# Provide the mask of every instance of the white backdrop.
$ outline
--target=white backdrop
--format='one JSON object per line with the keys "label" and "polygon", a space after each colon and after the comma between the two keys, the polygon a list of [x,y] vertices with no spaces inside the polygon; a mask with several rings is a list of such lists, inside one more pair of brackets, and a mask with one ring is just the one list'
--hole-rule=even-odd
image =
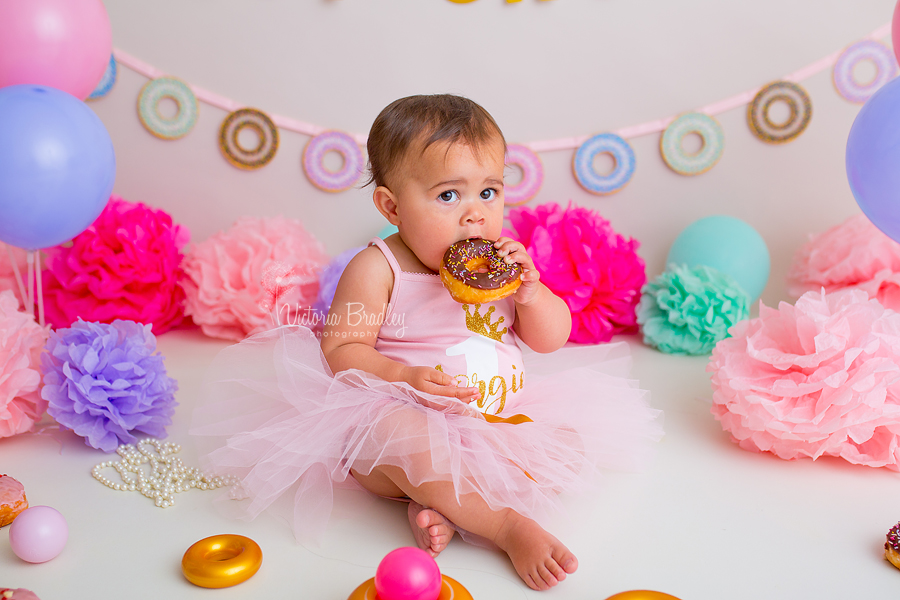
{"label": "white backdrop", "polygon": [[[695,109],[777,79],[850,44],[890,21],[894,0],[680,0],[524,0],[510,4],[502,0],[478,0],[465,5],[436,0],[106,0],[115,46],[167,73],[251,107],[350,133],[365,134],[380,109],[394,99],[408,94],[454,92],[476,99],[494,115],[509,141],[521,143],[609,131]],[[690,178],[669,171],[659,154],[659,133],[630,139],[637,156],[637,172],[628,187],[612,196],[598,197],[581,190],[570,171],[574,149],[540,153],[546,176],[541,193],[528,204],[572,201],[599,211],[620,233],[639,239],[650,279],[663,270],[667,250],[683,227],[708,214],[727,214],[746,220],[765,237],[772,256],[772,274],[762,298],[768,305],[787,298],[784,280],[790,258],[809,233],[823,231],[858,211],[845,178],[844,150],[847,133],[860,107],[841,98],[833,88],[830,69],[801,82],[812,97],[813,115],[809,128],[794,142],[775,147],[757,140],[746,127],[745,106],[717,115],[726,135],[724,156],[710,172]],[[385,224],[370,202],[370,189],[353,189],[336,195],[317,190],[305,177],[299,160],[308,136],[282,130],[279,153],[268,166],[250,173],[227,164],[217,147],[218,129],[227,112],[202,103],[196,129],[179,141],[163,141],[146,132],[136,116],[136,97],[147,78],[120,66],[118,81],[109,96],[90,103],[110,130],[118,156],[117,195],[167,210],[200,241],[246,214],[299,217],[332,254],[365,241]]]}

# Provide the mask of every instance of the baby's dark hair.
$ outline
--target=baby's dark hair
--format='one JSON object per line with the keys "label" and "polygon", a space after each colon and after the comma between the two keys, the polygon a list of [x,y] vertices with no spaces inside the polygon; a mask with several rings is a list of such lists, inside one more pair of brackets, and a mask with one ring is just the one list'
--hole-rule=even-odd
{"label": "baby's dark hair", "polygon": [[476,149],[498,136],[506,149],[505,139],[499,127],[489,113],[478,104],[466,98],[448,94],[434,95],[417,95],[399,99],[386,106],[374,121],[368,137],[367,146],[369,158],[369,177],[365,185],[373,183],[377,186],[385,185],[386,180],[402,163],[413,144],[421,144],[418,150],[423,151],[433,144],[439,142],[455,143],[461,141]]}

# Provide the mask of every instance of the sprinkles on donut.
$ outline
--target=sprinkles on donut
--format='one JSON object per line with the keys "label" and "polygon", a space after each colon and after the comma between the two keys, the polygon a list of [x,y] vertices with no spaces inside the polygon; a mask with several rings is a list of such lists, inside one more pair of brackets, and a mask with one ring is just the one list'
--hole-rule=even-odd
{"label": "sprinkles on donut", "polygon": [[892,527],[886,535],[886,540],[884,546],[884,554],[886,559],[897,568],[900,568],[900,522]]}
{"label": "sprinkles on donut", "polygon": [[467,304],[487,303],[505,298],[514,293],[521,283],[522,269],[517,263],[507,264],[497,253],[493,242],[479,238],[457,241],[445,252],[440,271],[441,280],[455,301]]}

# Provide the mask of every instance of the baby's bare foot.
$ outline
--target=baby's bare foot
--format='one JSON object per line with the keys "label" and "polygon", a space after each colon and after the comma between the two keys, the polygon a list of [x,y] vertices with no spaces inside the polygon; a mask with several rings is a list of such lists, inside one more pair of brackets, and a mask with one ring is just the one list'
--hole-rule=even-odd
{"label": "baby's bare foot", "polygon": [[450,522],[445,517],[435,510],[427,508],[411,500],[408,509],[408,514],[410,525],[418,546],[434,557],[444,550],[454,534],[455,530]]}
{"label": "baby's bare foot", "polygon": [[578,562],[575,556],[557,539],[531,520],[515,514],[507,524],[498,544],[509,556],[518,574],[529,587],[536,590],[546,590],[556,585],[577,569]]}

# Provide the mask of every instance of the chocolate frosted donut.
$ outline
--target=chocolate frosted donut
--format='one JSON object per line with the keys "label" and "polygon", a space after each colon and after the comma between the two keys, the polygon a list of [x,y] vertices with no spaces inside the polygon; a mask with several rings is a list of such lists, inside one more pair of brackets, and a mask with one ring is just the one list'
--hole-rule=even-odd
{"label": "chocolate frosted donut", "polygon": [[884,545],[885,553],[885,558],[889,561],[896,567],[900,568],[900,522],[892,527],[886,535],[886,541]]}
{"label": "chocolate frosted donut", "polygon": [[508,264],[498,255],[491,241],[480,239],[468,239],[454,243],[445,253],[440,271],[442,282],[449,291],[454,300],[463,303],[486,303],[504,298],[515,292],[521,283],[522,268],[517,264]]}

